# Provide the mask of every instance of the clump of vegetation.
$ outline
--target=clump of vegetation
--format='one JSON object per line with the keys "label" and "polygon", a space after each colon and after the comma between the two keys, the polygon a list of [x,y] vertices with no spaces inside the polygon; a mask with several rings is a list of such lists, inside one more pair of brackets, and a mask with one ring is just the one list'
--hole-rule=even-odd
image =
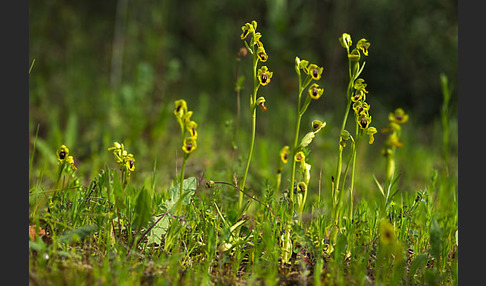
{"label": "clump of vegetation", "polygon": [[[295,128],[288,131],[294,135],[291,142],[278,142],[279,150],[266,150],[279,160],[276,179],[270,176],[263,182],[254,182],[249,189],[247,182],[261,177],[248,175],[256,144],[256,110],[267,111],[265,96],[259,95],[260,88],[279,78],[264,64],[269,58],[255,20],[242,26],[240,38],[251,56],[253,81],[250,97],[251,133],[241,180],[234,174],[233,181],[217,180],[217,173],[209,166],[212,176],[200,175],[186,163],[196,149],[206,152],[205,139],[197,133],[198,126],[184,99],[175,100],[173,113],[180,127],[180,134],[169,124],[167,137],[178,145],[175,160],[177,165],[182,153],[182,165],[170,182],[157,180],[161,175],[155,167],[150,171],[142,169],[145,165],[136,152],[128,153],[124,143],[115,142],[103,149],[112,152],[116,168],[109,160],[91,172],[96,175],[86,178],[77,177],[78,171],[95,167],[83,164],[75,165],[74,157],[67,145],[55,146],[40,145],[58,165],[53,182],[31,182],[29,193],[29,266],[31,282],[41,284],[80,281],[89,284],[118,284],[122,283],[152,285],[177,283],[218,284],[261,283],[267,285],[303,283],[316,285],[373,284],[393,285],[402,284],[457,284],[457,175],[448,170],[451,159],[448,153],[443,153],[446,173],[434,170],[429,181],[415,190],[405,191],[400,189],[401,156],[397,149],[415,143],[400,141],[407,132],[403,127],[410,117],[401,107],[388,114],[388,125],[380,130],[388,136],[383,142],[384,170],[370,164],[364,155],[372,149],[359,148],[364,137],[371,146],[378,136],[377,127],[371,126],[370,104],[366,101],[372,93],[362,76],[371,43],[361,38],[353,48],[350,34],[343,33],[338,42],[346,49],[349,79],[346,91],[344,117],[337,134],[324,133],[329,129],[328,122],[315,117],[301,137],[302,122],[311,102],[335,95],[325,93],[320,81],[324,76],[324,67],[296,57],[294,66],[298,81]],[[323,171],[325,180],[312,167],[331,158],[317,156],[315,141],[337,139],[336,172]],[[366,185],[366,173],[357,171],[371,169],[384,179],[383,186],[377,177],[367,187],[370,191],[356,195],[357,184]],[[202,133],[218,144],[224,135],[202,123]],[[132,150],[141,150],[145,146],[141,137],[139,141],[125,144]],[[354,116],[354,133],[347,131],[347,121],[350,111]],[[237,92],[243,91],[243,81],[237,76]],[[446,81],[442,76],[445,99],[449,98]],[[443,124],[448,124],[447,109],[443,107]],[[331,181],[331,188],[321,188],[323,181]],[[222,148],[219,154],[203,154],[224,159]],[[202,166],[201,156],[189,161]],[[257,170],[252,173],[273,174],[271,170]],[[223,163],[229,167],[237,164],[228,160]],[[36,152],[35,147],[31,154],[31,163]],[[444,139],[445,148],[450,148],[448,141]],[[32,162],[28,171],[35,172]],[[165,146],[157,146],[169,154]],[[274,138],[262,138],[266,143]]]}

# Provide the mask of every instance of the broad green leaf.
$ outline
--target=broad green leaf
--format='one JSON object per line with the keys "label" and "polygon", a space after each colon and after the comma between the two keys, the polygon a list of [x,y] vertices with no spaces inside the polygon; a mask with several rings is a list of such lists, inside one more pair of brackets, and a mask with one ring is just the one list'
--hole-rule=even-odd
{"label": "broad green leaf", "polygon": [[165,201],[160,204],[160,208],[164,211],[171,211],[176,202],[177,201],[175,201],[171,199],[173,198],[169,199]]}
{"label": "broad green leaf", "polygon": [[[196,178],[194,177],[190,177],[183,180],[183,205],[189,205],[191,201],[193,196],[194,196],[197,185]],[[176,187],[177,191],[175,193],[174,199],[179,199],[179,191],[180,185],[179,183]]]}
{"label": "broad green leaf", "polygon": [[[195,193],[197,186],[196,177],[190,177],[183,180],[183,198],[182,205],[189,205]],[[161,204],[161,208],[166,211],[173,212],[172,209],[179,199],[180,195],[180,184],[170,187],[169,190],[170,199],[167,200]]]}
{"label": "broad green leaf", "polygon": [[169,227],[170,219],[169,215],[166,215],[153,227],[148,236],[148,244],[154,243],[158,244],[162,244],[162,235],[165,235]]}

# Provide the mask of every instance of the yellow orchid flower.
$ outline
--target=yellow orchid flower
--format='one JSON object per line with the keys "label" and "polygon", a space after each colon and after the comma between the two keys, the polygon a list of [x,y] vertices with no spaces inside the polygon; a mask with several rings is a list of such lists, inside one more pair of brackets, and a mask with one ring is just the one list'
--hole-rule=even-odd
{"label": "yellow orchid flower", "polygon": [[274,73],[269,71],[267,66],[263,66],[258,70],[258,74],[257,76],[261,85],[264,86],[268,84],[270,82],[273,75],[273,74]]}
{"label": "yellow orchid flower", "polygon": [[311,98],[316,100],[320,98],[322,95],[324,91],[324,89],[323,88],[319,88],[319,85],[314,83],[313,86],[312,84],[308,90],[309,94]]}

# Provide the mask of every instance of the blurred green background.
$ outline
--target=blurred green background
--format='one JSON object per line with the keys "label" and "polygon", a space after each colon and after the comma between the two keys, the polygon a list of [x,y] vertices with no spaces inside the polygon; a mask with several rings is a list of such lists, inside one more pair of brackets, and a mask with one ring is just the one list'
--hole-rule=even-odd
{"label": "blurred green background", "polygon": [[[256,20],[269,58],[266,64],[274,73],[271,84],[260,89],[259,95],[265,96],[268,112],[258,114],[256,154],[250,172],[250,182],[263,182],[265,178],[273,178],[280,148],[290,143],[294,127],[298,83],[294,68],[294,60],[296,56],[325,67],[320,84],[326,90],[319,101],[313,101],[304,117],[303,126],[317,118],[329,124],[312,146],[314,169],[321,170],[326,178],[334,172],[338,138],[338,127],[342,120],[348,76],[346,53],[337,40],[343,32],[350,33],[354,43],[365,37],[371,44],[362,76],[368,84],[367,102],[371,105],[372,125],[380,129],[386,126],[388,113],[401,106],[410,115],[411,121],[404,126],[404,148],[399,151],[410,160],[401,164],[405,178],[425,179],[438,159],[424,160],[423,156],[440,155],[440,111],[443,100],[439,75],[443,73],[448,77],[451,88],[450,116],[457,119],[458,42],[457,1],[429,0],[392,1],[378,0],[346,1],[295,1],[277,0],[255,1],[224,1],[218,0],[190,1],[162,0],[74,1],[52,0],[29,2],[29,62],[35,61],[29,80],[29,129],[31,152],[35,140],[37,150],[33,164],[41,169],[30,175],[49,180],[49,174],[56,171],[55,151],[61,143],[68,145],[75,157],[79,174],[91,179],[104,164],[110,164],[111,154],[106,150],[114,141],[123,142],[136,159],[138,179],[145,178],[156,167],[163,183],[175,177],[181,156],[178,125],[172,113],[175,99],[184,98],[199,125],[198,149],[190,159],[186,174],[199,175],[206,171],[206,177],[230,179],[233,171],[241,172],[241,164],[246,158],[250,133],[248,95],[251,89],[250,57],[242,59],[240,74],[247,78],[241,96],[241,116],[238,136],[233,140],[233,130],[237,126],[235,82],[236,54],[243,44],[240,38],[241,28],[247,21]],[[374,145],[361,147],[368,150],[358,162],[365,172],[380,174],[383,168],[380,152],[384,139],[378,135]],[[425,164],[428,172],[407,175],[404,169]],[[451,136],[457,137],[457,125],[452,125]],[[365,159],[375,162],[371,169]],[[457,145],[457,138],[450,143]],[[302,127],[304,133],[310,128]]]}

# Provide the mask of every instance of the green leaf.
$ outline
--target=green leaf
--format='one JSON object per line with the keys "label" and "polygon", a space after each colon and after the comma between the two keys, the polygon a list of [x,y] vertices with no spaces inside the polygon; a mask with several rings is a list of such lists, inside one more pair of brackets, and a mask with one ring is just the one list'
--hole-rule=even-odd
{"label": "green leaf", "polygon": [[150,197],[147,190],[143,186],[138,195],[135,208],[134,221],[133,219],[132,226],[134,228],[139,228],[139,229],[146,226],[150,220],[151,218],[152,213]]}
{"label": "green leaf", "polygon": [[223,222],[225,226],[225,227],[229,227],[229,223],[225,220],[224,216],[221,212],[216,202],[213,202],[214,205],[217,211],[219,216]]}
{"label": "green leaf", "polygon": [[[195,193],[197,186],[196,178],[194,177],[190,177],[183,180],[183,205],[187,205],[190,204],[191,200]],[[171,192],[171,196],[174,201],[176,201],[179,199],[180,191],[180,184],[175,185],[177,186],[171,188],[169,191]]]}
{"label": "green leaf", "polygon": [[229,228],[230,232],[234,232],[236,228],[237,229],[240,226],[244,224],[248,219],[243,219],[239,221],[238,221]]}
{"label": "green leaf", "polygon": [[385,196],[384,191],[381,185],[378,181],[376,177],[375,176],[374,174],[373,176],[374,180],[379,189],[383,196],[384,198]]}
{"label": "green leaf", "polygon": [[156,243],[157,244],[162,244],[162,235],[165,235],[169,227],[170,222],[170,218],[169,215],[165,215],[152,229],[148,235],[148,244]]}
{"label": "green leaf", "polygon": [[394,196],[398,193],[399,189],[398,188],[392,193],[393,194],[389,196],[389,200],[393,199]]}
{"label": "green leaf", "polygon": [[[183,198],[182,205],[186,205],[190,204],[193,197],[195,193],[197,186],[196,177],[190,177],[183,180]],[[169,190],[170,199],[166,200],[161,204],[161,208],[166,211],[173,213],[172,209],[179,199],[180,195],[180,184],[170,187]]]}
{"label": "green leaf", "polygon": [[175,204],[177,202],[172,200],[173,199],[169,199],[165,201],[160,204],[160,208],[164,211],[171,211],[171,210]]}

